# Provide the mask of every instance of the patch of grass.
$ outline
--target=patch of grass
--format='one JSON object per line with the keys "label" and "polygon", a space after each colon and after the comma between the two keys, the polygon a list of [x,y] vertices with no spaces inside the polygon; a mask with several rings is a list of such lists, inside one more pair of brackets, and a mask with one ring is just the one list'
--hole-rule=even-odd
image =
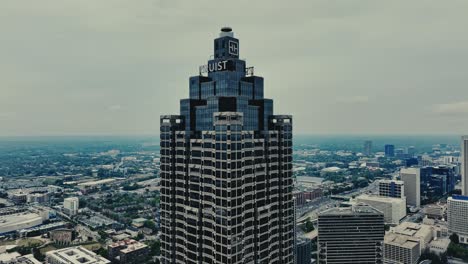
{"label": "patch of grass", "polygon": [[17,245],[19,246],[23,246],[36,247],[41,246],[43,243],[44,242],[38,239],[30,238],[25,238],[27,239],[22,239],[18,241]]}
{"label": "patch of grass", "polygon": [[11,245],[16,245],[16,244],[15,240],[3,240],[5,241],[0,241],[0,246]]}
{"label": "patch of grass", "polygon": [[96,251],[100,249],[101,248],[101,244],[96,242],[96,243],[89,244],[83,245],[82,246],[87,249],[92,251]]}
{"label": "patch of grass", "polygon": [[51,245],[47,245],[46,247],[40,249],[40,253],[44,255],[45,255],[45,253],[49,251],[55,250],[58,249],[54,246],[50,244]]}

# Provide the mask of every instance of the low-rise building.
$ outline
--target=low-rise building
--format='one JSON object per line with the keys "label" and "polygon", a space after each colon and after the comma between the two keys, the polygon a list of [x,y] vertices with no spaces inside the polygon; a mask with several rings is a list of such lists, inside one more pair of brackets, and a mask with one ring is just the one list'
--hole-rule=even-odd
{"label": "low-rise building", "polygon": [[18,253],[16,252],[12,252],[14,253],[10,253],[0,254],[0,263],[5,264],[42,264],[42,262],[41,262],[34,258],[35,257],[31,254],[26,255],[22,256]]}
{"label": "low-rise building", "polygon": [[136,228],[139,228],[144,226],[146,221],[148,220],[145,218],[137,218],[132,220],[132,226]]}
{"label": "low-rise building", "polygon": [[45,263],[52,264],[84,264],[82,263],[91,264],[105,264],[110,263],[110,261],[81,246],[66,248],[50,251],[46,253],[46,259]]}
{"label": "low-rise building", "polygon": [[422,222],[423,224],[431,226],[433,231],[433,237],[434,239],[439,238],[445,238],[449,237],[448,227],[446,222],[442,220],[437,220],[425,217]]}
{"label": "low-rise building", "polygon": [[56,221],[58,222],[53,222],[46,224],[29,228],[22,229],[18,231],[17,232],[18,237],[27,237],[40,235],[56,229],[63,228],[67,226],[67,223],[62,221]]}
{"label": "low-rise building", "polygon": [[44,193],[29,193],[27,196],[27,202],[30,203],[48,203],[50,199],[51,194],[47,192],[42,192]]}
{"label": "low-rise building", "polygon": [[429,247],[430,252],[440,255],[446,252],[447,252],[447,250],[451,241],[451,240],[447,238],[443,238],[441,239],[434,239],[434,240],[430,242]]}
{"label": "low-rise building", "polygon": [[419,240],[414,238],[410,236],[392,233],[386,233],[384,240],[384,263],[401,264],[416,264],[420,256],[420,247]]}
{"label": "low-rise building", "polygon": [[19,230],[35,227],[41,225],[44,221],[49,219],[49,211],[44,209],[31,207],[26,210],[11,210],[9,214],[0,215],[0,234],[14,233]]}
{"label": "low-rise building", "polygon": [[424,208],[424,212],[427,217],[430,218],[436,219],[440,219],[444,218],[446,211],[446,206],[442,205],[434,204],[433,205],[429,205]]}
{"label": "low-rise building", "polygon": [[307,204],[307,202],[314,200],[323,196],[323,192],[322,188],[318,187],[314,188],[307,188],[303,190],[297,190],[293,192],[293,194],[296,200],[297,206],[301,207]]}
{"label": "low-rise building", "polygon": [[[428,248],[434,235],[434,227],[431,225],[408,222],[403,222],[399,226],[393,227],[386,233],[384,243],[384,263],[399,264],[411,264],[416,263],[423,251]],[[433,221],[431,218],[426,220]]]}
{"label": "low-rise building", "polygon": [[22,191],[16,191],[18,192],[11,193],[9,197],[12,201],[13,203],[18,204],[23,204],[27,202],[27,193],[26,193]]}
{"label": "low-rise building", "polygon": [[432,227],[428,225],[409,222],[404,222],[399,225],[395,227],[390,228],[390,229],[389,233],[393,233],[397,234],[406,235],[411,237],[419,241],[420,247],[420,251],[422,252],[427,246],[432,239],[433,237],[433,231]]}
{"label": "low-rise building", "polygon": [[71,244],[72,240],[72,238],[73,230],[71,229],[59,228],[61,229],[57,229],[50,232],[50,239],[55,243],[59,245],[67,245]]}
{"label": "low-rise building", "polygon": [[142,263],[148,258],[149,254],[149,248],[146,244],[130,239],[126,240],[120,241],[108,245],[108,250],[109,258],[117,261],[120,263],[127,264]]}

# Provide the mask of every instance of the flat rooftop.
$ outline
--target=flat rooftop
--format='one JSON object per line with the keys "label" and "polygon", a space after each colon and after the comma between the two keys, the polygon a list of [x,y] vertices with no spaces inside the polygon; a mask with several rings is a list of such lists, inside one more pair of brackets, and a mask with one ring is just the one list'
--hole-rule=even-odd
{"label": "flat rooftop", "polygon": [[47,252],[45,256],[57,259],[64,263],[77,264],[105,264],[110,263],[110,261],[80,246],[76,246],[78,247],[73,247],[56,250]]}
{"label": "flat rooftop", "polygon": [[363,194],[358,196],[357,195],[356,199],[360,199],[376,201],[381,202],[389,203],[404,202],[404,199],[401,198],[391,197],[380,196],[374,195]]}
{"label": "flat rooftop", "polygon": [[422,238],[430,236],[432,237],[432,230],[431,226],[428,225],[409,222],[404,222],[399,225],[395,227],[391,228],[391,232],[398,234],[406,235],[411,237],[418,238]]}
{"label": "flat rooftop", "polygon": [[345,207],[331,208],[325,211],[320,213],[319,215],[362,215],[377,214],[382,215],[382,213],[376,209],[368,205],[366,205],[361,203],[359,204],[354,205],[351,207]]}
{"label": "flat rooftop", "polygon": [[384,243],[387,244],[405,248],[410,249],[414,248],[415,247],[419,247],[419,242],[414,241],[414,238],[410,237],[410,236],[392,233],[389,233],[385,235],[384,239]]}
{"label": "flat rooftop", "polygon": [[379,184],[380,182],[383,183],[389,183],[394,182],[396,184],[404,184],[404,182],[400,180],[394,180],[386,179],[382,179],[384,180],[379,180]]}
{"label": "flat rooftop", "polygon": [[458,195],[452,195],[451,199],[456,200],[468,201],[468,196]]}
{"label": "flat rooftop", "polygon": [[42,220],[42,218],[39,214],[30,212],[22,212],[24,213],[19,213],[7,215],[0,216],[0,228],[4,226],[13,224],[15,225],[19,225],[36,220]]}

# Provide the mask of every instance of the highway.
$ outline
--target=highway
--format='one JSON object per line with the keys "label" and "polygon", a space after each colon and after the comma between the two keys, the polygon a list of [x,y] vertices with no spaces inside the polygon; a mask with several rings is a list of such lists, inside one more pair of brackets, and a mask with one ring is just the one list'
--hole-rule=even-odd
{"label": "highway", "polygon": [[[302,222],[306,220],[306,219],[310,217],[311,221],[314,222],[317,220],[317,213],[321,212],[330,208],[338,206],[342,202],[337,200],[333,200],[328,197],[323,197],[310,202],[305,206],[296,210],[297,222]],[[366,187],[347,192],[341,194],[339,195],[351,198],[361,194],[368,193],[378,193],[378,186],[377,182],[373,182]]]}

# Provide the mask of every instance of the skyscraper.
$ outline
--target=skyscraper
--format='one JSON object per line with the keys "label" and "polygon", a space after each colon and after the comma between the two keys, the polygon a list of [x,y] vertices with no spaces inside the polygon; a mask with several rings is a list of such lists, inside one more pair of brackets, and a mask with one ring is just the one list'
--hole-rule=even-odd
{"label": "skyscraper", "polygon": [[461,174],[462,194],[464,195],[468,195],[468,135],[462,137],[461,152]]}
{"label": "skyscraper", "polygon": [[364,143],[364,155],[369,156],[372,154],[372,141],[368,140],[367,139]]}
{"label": "skyscraper", "polygon": [[420,208],[421,192],[420,193],[421,185],[421,168],[404,168],[400,170],[400,175],[401,179],[404,183],[404,192],[407,199],[407,204],[416,207]]}
{"label": "skyscraper", "polygon": [[395,155],[395,149],[394,145],[390,145],[388,144],[384,146],[384,151],[386,152],[384,152],[386,157],[394,157]]}
{"label": "skyscraper", "polygon": [[350,207],[332,208],[319,214],[318,221],[318,256],[320,264],[345,264],[350,263],[373,264],[383,263],[383,244],[385,232],[383,213],[367,205],[360,204]]}
{"label": "skyscraper", "polygon": [[239,42],[230,28],[222,28],[219,38],[214,39],[214,54],[207,64],[200,67],[199,74],[189,79],[189,98],[180,100],[180,115],[165,115],[160,117],[161,158],[161,263],[294,263],[294,222],[292,166],[292,117],[288,115],[273,115],[273,101],[263,97],[263,78],[253,75],[253,68],[248,68],[244,60],[239,59]]}
{"label": "skyscraper", "polygon": [[447,216],[448,228],[450,233],[456,233],[459,237],[460,243],[468,244],[468,196],[453,195],[447,199]]}

